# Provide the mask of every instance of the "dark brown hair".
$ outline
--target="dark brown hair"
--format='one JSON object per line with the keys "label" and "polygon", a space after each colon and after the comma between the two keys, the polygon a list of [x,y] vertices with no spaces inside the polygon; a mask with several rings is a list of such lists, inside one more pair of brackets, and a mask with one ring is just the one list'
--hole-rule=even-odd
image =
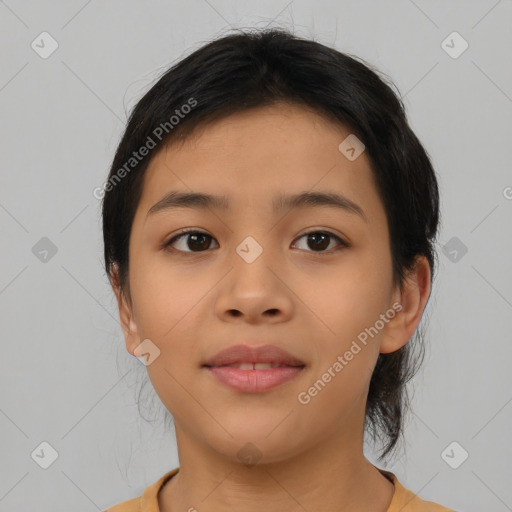
{"label": "dark brown hair", "polygon": [[[365,145],[388,221],[395,284],[402,285],[409,270],[413,269],[416,257],[423,254],[429,261],[433,281],[436,254],[434,246],[439,220],[439,195],[436,177],[427,153],[409,126],[402,101],[391,89],[392,81],[379,76],[379,72],[357,57],[343,53],[314,41],[301,38],[281,29],[238,31],[208,43],[168,69],[134,107],[116,152],[104,190],[102,206],[105,268],[110,281],[113,263],[118,269],[116,284],[124,291],[128,290],[129,240],[133,219],[142,191],[142,179],[152,156],[170,140],[183,140],[198,127],[240,111],[281,101],[290,102],[310,108],[350,129]],[[403,422],[409,403],[405,385],[416,372],[424,356],[423,334],[417,329],[415,337],[399,350],[388,354],[380,354],[371,378],[366,409],[365,429],[383,442],[381,460],[394,450],[403,431]],[[145,158],[133,157],[142,147],[151,148]],[[421,352],[412,356],[416,348]]]}

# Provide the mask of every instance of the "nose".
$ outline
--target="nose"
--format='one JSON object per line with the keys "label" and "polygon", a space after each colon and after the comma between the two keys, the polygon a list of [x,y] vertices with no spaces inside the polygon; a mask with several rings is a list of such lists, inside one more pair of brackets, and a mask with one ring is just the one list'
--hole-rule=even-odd
{"label": "nose", "polygon": [[290,319],[294,310],[293,293],[286,283],[286,277],[276,264],[272,265],[272,255],[263,251],[256,259],[250,262],[237,254],[233,261],[232,269],[221,283],[216,304],[216,313],[224,321],[235,321],[253,324],[265,322],[278,323],[286,321]]}

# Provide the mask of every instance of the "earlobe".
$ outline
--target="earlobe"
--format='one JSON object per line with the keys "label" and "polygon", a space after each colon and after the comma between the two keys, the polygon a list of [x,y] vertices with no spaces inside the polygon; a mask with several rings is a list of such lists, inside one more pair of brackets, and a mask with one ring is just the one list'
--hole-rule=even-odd
{"label": "earlobe", "polygon": [[129,306],[123,293],[121,293],[121,306],[119,312],[125,340],[126,350],[132,355],[134,355],[134,351],[140,343],[140,339],[138,333],[138,328],[133,316],[133,308]]}
{"label": "earlobe", "polygon": [[126,350],[131,354],[134,355],[134,350],[140,343],[137,325],[134,319],[133,310],[133,306],[129,304],[124,293],[119,284],[117,270],[117,266],[111,273],[112,277],[112,287],[117,300],[119,313],[120,323],[125,339]]}
{"label": "earlobe", "polygon": [[423,312],[429,297],[431,286],[431,270],[427,258],[423,256],[417,257],[415,268],[407,275],[401,289],[396,292],[400,295],[398,300],[402,307],[389,322],[386,327],[380,348],[380,353],[391,353],[396,351],[405,345],[411,339],[421,320]]}

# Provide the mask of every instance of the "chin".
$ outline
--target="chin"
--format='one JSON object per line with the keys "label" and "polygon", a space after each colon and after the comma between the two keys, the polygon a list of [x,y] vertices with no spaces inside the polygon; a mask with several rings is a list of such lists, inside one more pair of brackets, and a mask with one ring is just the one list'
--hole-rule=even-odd
{"label": "chin", "polygon": [[304,443],[290,430],[282,425],[278,427],[279,421],[268,425],[260,421],[259,425],[246,424],[245,428],[237,430],[226,428],[233,437],[226,435],[221,438],[210,439],[208,444],[217,452],[233,462],[238,462],[249,466],[281,462],[292,458],[304,449]]}

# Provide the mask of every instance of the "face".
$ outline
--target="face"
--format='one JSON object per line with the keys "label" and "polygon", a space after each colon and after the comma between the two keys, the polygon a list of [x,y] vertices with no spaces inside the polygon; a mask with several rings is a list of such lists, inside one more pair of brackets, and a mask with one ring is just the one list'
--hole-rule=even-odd
{"label": "face", "polygon": [[[250,441],[264,461],[283,460],[322,442],[348,441],[361,431],[368,386],[379,352],[395,351],[408,340],[414,328],[398,330],[396,305],[402,297],[393,284],[389,235],[384,207],[379,198],[366,152],[351,161],[337,148],[350,131],[303,107],[281,104],[240,113],[202,128],[180,145],[171,145],[154,156],[145,175],[142,195],[135,215],[129,245],[129,279],[131,302],[123,322],[130,321],[131,333],[125,332],[127,348],[134,355],[142,339],[149,354],[147,370],[156,392],[173,417],[177,431],[235,461],[241,448]],[[275,345],[302,362],[304,368],[290,371],[292,378],[270,388],[254,392],[231,387],[203,365],[219,352],[234,345]],[[177,205],[167,200],[167,209],[154,206],[171,192],[207,194],[226,197],[226,205]],[[279,206],[276,198],[305,194],[337,194],[346,200],[345,208],[320,200]],[[192,230],[192,234],[180,234],[183,229]]]}

